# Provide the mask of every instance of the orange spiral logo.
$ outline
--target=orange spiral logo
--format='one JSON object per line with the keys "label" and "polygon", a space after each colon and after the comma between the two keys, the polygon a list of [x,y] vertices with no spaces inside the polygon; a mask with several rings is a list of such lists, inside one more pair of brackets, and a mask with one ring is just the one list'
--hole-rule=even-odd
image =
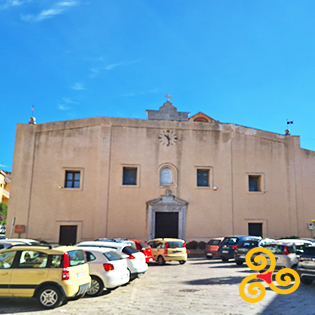
{"label": "orange spiral logo", "polygon": [[[258,271],[265,269],[268,263],[267,258],[263,255],[258,255],[254,257],[254,262],[259,265],[254,265],[251,260],[251,257],[256,253],[265,253],[269,257],[270,261],[270,265],[267,271],[261,274],[256,274],[248,276],[242,281],[239,287],[239,292],[241,297],[247,302],[252,303],[256,303],[260,301],[264,298],[266,293],[266,289],[263,283],[259,282],[255,282],[248,284],[247,291],[250,296],[245,293],[245,287],[251,280],[260,279],[264,280],[269,286],[272,290],[280,294],[289,294],[295,291],[299,286],[300,282],[300,278],[297,272],[290,268],[283,268],[276,274],[275,279],[278,285],[285,287],[290,285],[291,281],[291,277],[287,274],[291,274],[295,281],[294,285],[287,289],[283,289],[276,287],[272,281],[272,275],[276,265],[276,261],[275,257],[271,251],[265,248],[259,247],[255,247],[248,252],[246,256],[246,262],[249,268],[253,270]],[[286,274],[283,280],[281,278],[282,274]]]}

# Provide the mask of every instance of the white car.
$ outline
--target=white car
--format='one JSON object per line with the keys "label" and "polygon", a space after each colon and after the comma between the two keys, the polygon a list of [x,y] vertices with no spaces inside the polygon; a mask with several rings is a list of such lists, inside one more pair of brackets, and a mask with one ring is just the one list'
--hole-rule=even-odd
{"label": "white car", "polygon": [[[296,269],[298,262],[298,258],[296,254],[296,248],[294,242],[276,241],[269,244],[264,245],[263,247],[269,249],[274,255],[276,259],[276,265],[275,270],[279,270],[283,268],[291,268]],[[270,261],[269,256],[263,253],[260,254],[264,256],[267,258],[267,265],[266,270],[268,269],[270,265]],[[261,271],[259,272],[265,272],[263,271],[265,270]]]}
{"label": "white car", "polygon": [[102,241],[84,241],[77,244],[75,246],[84,247],[93,247],[108,248],[115,249],[121,254],[123,258],[126,258],[127,262],[127,266],[130,273],[130,279],[134,279],[140,274],[146,273],[148,266],[145,260],[145,255],[127,244],[118,242]]}
{"label": "white car", "polygon": [[295,245],[296,249],[296,253],[298,257],[299,258],[301,254],[303,254],[305,250],[306,247],[311,246],[314,244],[312,241],[301,239],[280,239],[276,241],[278,242],[287,243],[292,243]]}
{"label": "white car", "polygon": [[33,239],[16,238],[15,238],[8,238],[4,241],[11,242],[17,242],[22,243],[28,245],[38,245],[42,244],[38,241]]}
{"label": "white car", "polygon": [[82,247],[86,254],[90,272],[90,275],[92,279],[90,288],[86,294],[90,296],[97,296],[103,292],[104,288],[108,289],[112,289],[124,284],[128,283],[130,279],[130,274],[127,267],[127,261],[114,249],[107,248],[89,247]]}

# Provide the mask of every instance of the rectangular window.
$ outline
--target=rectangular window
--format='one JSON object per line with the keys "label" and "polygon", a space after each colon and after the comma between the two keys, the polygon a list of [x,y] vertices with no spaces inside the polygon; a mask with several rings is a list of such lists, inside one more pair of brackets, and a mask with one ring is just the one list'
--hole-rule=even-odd
{"label": "rectangular window", "polygon": [[123,185],[137,185],[137,168],[133,167],[123,167]]}
{"label": "rectangular window", "polygon": [[209,170],[207,169],[197,169],[197,186],[200,187],[209,187]]}
{"label": "rectangular window", "polygon": [[65,188],[80,188],[80,179],[81,175],[80,171],[66,171],[65,182]]}
{"label": "rectangular window", "polygon": [[249,191],[253,191],[252,192],[256,191],[261,191],[261,175],[249,175],[248,177]]}

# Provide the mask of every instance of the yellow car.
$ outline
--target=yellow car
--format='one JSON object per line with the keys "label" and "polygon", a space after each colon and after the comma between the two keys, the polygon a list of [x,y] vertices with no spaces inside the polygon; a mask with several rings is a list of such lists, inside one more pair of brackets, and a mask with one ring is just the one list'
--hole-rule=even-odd
{"label": "yellow car", "polygon": [[84,295],[90,287],[91,279],[89,274],[89,270],[84,251],[78,247],[70,246],[63,246],[52,248],[52,246],[16,246],[9,248],[0,250],[0,296],[11,297],[29,297],[36,298],[42,307],[49,309],[59,306],[66,303],[68,298],[78,298]]}
{"label": "yellow car", "polygon": [[157,238],[147,242],[151,247],[152,252],[154,260],[158,262],[159,265],[163,265],[168,261],[179,261],[180,264],[184,264],[187,260],[187,251],[185,241],[180,239],[172,238]]}

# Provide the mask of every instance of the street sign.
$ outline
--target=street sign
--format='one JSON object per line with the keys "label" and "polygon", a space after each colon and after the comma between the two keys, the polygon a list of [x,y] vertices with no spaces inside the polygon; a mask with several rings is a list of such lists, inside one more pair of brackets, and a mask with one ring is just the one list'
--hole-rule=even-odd
{"label": "street sign", "polygon": [[311,222],[308,223],[308,228],[309,230],[313,230],[314,228],[314,224]]}

